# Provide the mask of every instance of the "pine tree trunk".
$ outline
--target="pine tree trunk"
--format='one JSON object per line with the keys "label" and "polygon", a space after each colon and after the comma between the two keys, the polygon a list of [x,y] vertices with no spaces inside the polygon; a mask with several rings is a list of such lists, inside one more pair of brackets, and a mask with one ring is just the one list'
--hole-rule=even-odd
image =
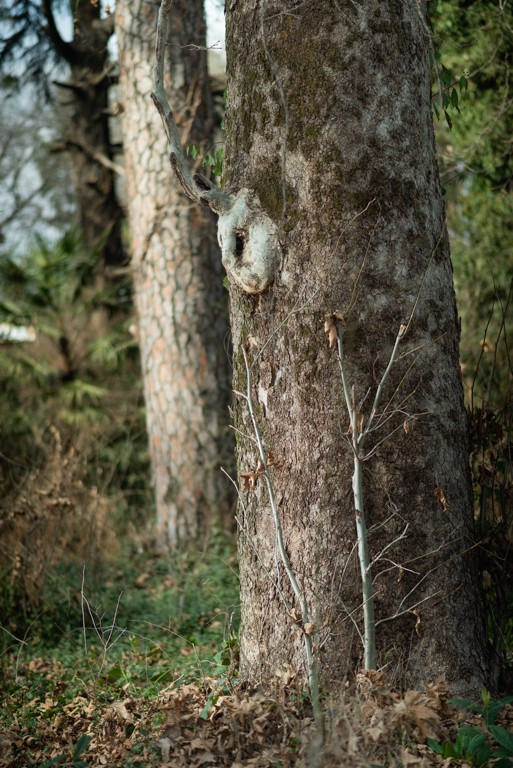
{"label": "pine tree trunk", "polygon": [[[286,0],[262,3],[230,2],[227,11],[228,98],[226,121],[225,182],[231,190],[252,189],[279,229],[283,260],[274,284],[257,298],[230,285],[235,391],[245,393],[247,380],[243,349],[252,365],[252,400],[267,452],[273,454],[272,478],[286,551],[315,625],[314,644],[320,651],[322,680],[336,686],[362,664],[362,591],[357,554],[349,423],[335,349],[330,349],[323,328],[326,316],[339,313],[352,398],[365,423],[400,327],[412,317],[381,400],[380,413],[391,416],[366,444],[371,456],[363,464],[363,485],[376,611],[378,663],[407,685],[446,675],[459,690],[477,690],[486,678],[485,643],[473,552],[473,525],[467,454],[467,432],[458,357],[458,325],[443,204],[435,160],[430,98],[429,39],[424,2],[313,0],[293,6]],[[279,555],[265,481],[261,476],[238,509],[242,615],[241,663],[244,676],[269,680],[278,668],[290,665],[306,678],[304,640],[295,600]],[[235,411],[239,473],[255,471],[258,457],[247,403],[239,397]]]}
{"label": "pine tree trunk", "polygon": [[[182,541],[194,538],[216,521],[228,519],[231,502],[231,486],[219,469],[229,461],[233,446],[228,430],[228,411],[230,371],[227,297],[215,231],[215,221],[210,211],[190,204],[171,171],[165,134],[151,98],[157,6],[151,2],[123,0],[117,4],[117,30],[120,59],[120,77],[128,206],[135,294],[138,314],[150,450],[155,485],[157,516],[157,536],[161,547],[173,546]],[[212,113],[206,66],[206,51],[192,48],[206,44],[202,0],[178,0],[173,5],[169,93],[180,109],[178,122],[184,144],[207,145],[212,137]]]}

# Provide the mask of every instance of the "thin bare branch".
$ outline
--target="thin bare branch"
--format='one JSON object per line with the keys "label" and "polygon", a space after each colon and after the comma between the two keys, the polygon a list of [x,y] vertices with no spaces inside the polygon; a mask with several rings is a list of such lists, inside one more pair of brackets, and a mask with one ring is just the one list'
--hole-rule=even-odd
{"label": "thin bare branch", "polygon": [[197,184],[185,160],[175,119],[167,98],[164,86],[164,71],[167,25],[168,18],[172,5],[172,0],[163,0],[160,6],[158,16],[156,40],[153,90],[151,97],[162,119],[168,140],[171,165],[184,191],[188,197],[197,203],[211,207],[217,213],[225,213],[229,211],[233,202],[231,197],[220,190],[213,187],[207,190]]}

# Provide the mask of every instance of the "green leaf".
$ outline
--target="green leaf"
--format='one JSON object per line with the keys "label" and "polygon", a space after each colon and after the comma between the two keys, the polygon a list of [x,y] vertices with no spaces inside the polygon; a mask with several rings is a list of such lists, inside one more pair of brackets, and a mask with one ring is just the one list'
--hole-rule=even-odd
{"label": "green leaf", "polygon": [[451,85],[452,79],[452,75],[450,71],[442,64],[441,67],[440,76],[442,83],[446,86],[447,86]]}
{"label": "green leaf", "polygon": [[19,305],[4,298],[0,303],[0,313],[7,317],[19,318],[23,318],[25,315]]}
{"label": "green leaf", "polygon": [[485,705],[483,715],[488,726],[495,724],[500,713],[505,706],[513,701],[513,696],[508,696],[497,700],[488,700],[488,703]]}
{"label": "green leaf", "polygon": [[60,765],[66,761],[67,759],[65,755],[59,755],[51,759],[45,761],[41,764],[41,768],[50,768],[53,766]]}
{"label": "green leaf", "polygon": [[489,727],[490,732],[497,743],[506,750],[506,753],[501,755],[507,757],[513,757],[513,734],[508,731],[504,728],[496,725],[490,724]]}
{"label": "green leaf", "polygon": [[452,126],[453,126],[452,120],[447,110],[445,109],[444,108],[444,112],[447,124],[450,130],[452,130]]}
{"label": "green leaf", "polygon": [[433,739],[429,738],[426,741],[427,745],[437,754],[441,755],[445,758],[453,758],[458,759],[462,756],[460,752],[454,745],[449,742],[440,743]]}
{"label": "green leaf", "polygon": [[210,710],[217,701],[218,697],[210,695],[207,699],[205,705],[201,711],[199,716],[203,719],[207,720],[209,716]]}
{"label": "green leaf", "polygon": [[431,738],[426,738],[426,742],[430,749],[433,751],[437,754],[443,755],[443,746],[437,741]]}
{"label": "green leaf", "polygon": [[120,664],[116,664],[109,668],[103,678],[106,682],[110,683],[114,683],[124,678],[125,674],[123,669]]}
{"label": "green leaf", "polygon": [[453,706],[461,708],[480,713],[482,712],[482,707],[467,699],[453,698],[448,700],[448,703]]}
{"label": "green leaf", "polygon": [[79,758],[88,747],[92,739],[91,735],[83,734],[78,740],[75,746],[73,755],[73,759]]}
{"label": "green leaf", "polygon": [[454,108],[460,113],[460,110],[458,104],[459,97],[456,88],[453,88],[451,92],[451,103]]}

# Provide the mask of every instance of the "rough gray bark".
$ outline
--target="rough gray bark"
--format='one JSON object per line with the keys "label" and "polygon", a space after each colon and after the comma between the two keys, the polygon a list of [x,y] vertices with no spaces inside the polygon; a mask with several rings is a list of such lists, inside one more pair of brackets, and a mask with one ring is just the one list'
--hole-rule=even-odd
{"label": "rough gray bark", "polygon": [[[157,537],[161,548],[196,537],[210,524],[229,519],[232,487],[219,470],[230,455],[232,442],[228,430],[228,412],[230,364],[229,355],[227,298],[213,216],[208,210],[190,204],[173,175],[161,120],[151,101],[154,43],[158,6],[145,0],[117,2],[117,30],[120,60],[120,80],[129,219],[136,304],[138,312],[150,451],[155,485],[157,514]],[[204,145],[211,141],[213,127],[205,51],[189,47],[204,45],[205,35],[202,0],[177,0],[173,7],[170,54],[169,94],[179,107],[178,124],[183,144]]]}
{"label": "rough gray bark", "polygon": [[[251,189],[278,228],[283,257],[274,285],[256,298],[231,283],[231,317],[234,352],[234,389],[244,393],[246,378],[242,349],[253,363],[253,401],[267,450],[285,465],[271,470],[287,553],[316,622],[323,680],[337,686],[362,662],[361,644],[352,620],[361,627],[361,588],[356,557],[351,454],[348,444],[348,419],[334,350],[329,349],[323,326],[326,315],[339,312],[354,400],[365,418],[401,324],[412,318],[400,352],[417,351],[401,358],[388,379],[381,403],[392,416],[374,435],[369,450],[387,436],[363,468],[371,560],[399,536],[409,522],[408,535],[390,548],[374,567],[378,663],[407,685],[445,676],[460,690],[477,690],[486,679],[485,638],[472,553],[473,529],[467,455],[467,435],[458,357],[458,326],[443,205],[436,166],[430,102],[429,43],[425,2],[386,0],[311,0],[307,3],[273,0],[268,2],[233,2],[227,5],[228,99],[226,121],[225,182],[230,190]],[[287,615],[279,596],[281,590],[291,606],[296,603],[276,551],[276,537],[264,481],[257,480],[256,493],[244,493],[244,508],[239,504],[242,620],[241,672],[252,679],[269,679],[279,667],[290,664],[306,678],[302,632],[295,615]],[[255,471],[258,459],[246,403],[240,397],[235,412],[239,472]]]}

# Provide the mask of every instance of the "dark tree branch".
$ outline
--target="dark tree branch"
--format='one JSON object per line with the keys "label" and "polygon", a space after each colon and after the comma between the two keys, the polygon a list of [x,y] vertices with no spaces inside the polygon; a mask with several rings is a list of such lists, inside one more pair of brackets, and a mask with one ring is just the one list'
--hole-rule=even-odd
{"label": "dark tree branch", "polygon": [[204,183],[200,186],[192,175],[184,156],[175,119],[166,95],[164,85],[164,69],[167,20],[172,4],[172,0],[163,0],[159,10],[157,30],[153,90],[151,97],[162,119],[169,143],[171,165],[186,195],[196,203],[209,206],[218,214],[229,211],[233,204],[233,198],[220,190],[213,188],[205,189]]}
{"label": "dark tree branch", "polygon": [[47,21],[47,25],[45,30],[55,49],[59,55],[70,64],[76,64],[80,63],[81,57],[80,52],[74,44],[63,40],[58,30],[56,25],[52,7],[52,0],[43,0],[43,9],[45,17]]}
{"label": "dark tree branch", "polygon": [[100,165],[120,176],[124,176],[125,174],[124,168],[110,159],[105,154],[88,147],[82,142],[78,140],[69,138],[61,143],[54,143],[51,148],[51,152],[56,154],[62,152],[68,151],[71,149],[77,149],[96,162]]}

